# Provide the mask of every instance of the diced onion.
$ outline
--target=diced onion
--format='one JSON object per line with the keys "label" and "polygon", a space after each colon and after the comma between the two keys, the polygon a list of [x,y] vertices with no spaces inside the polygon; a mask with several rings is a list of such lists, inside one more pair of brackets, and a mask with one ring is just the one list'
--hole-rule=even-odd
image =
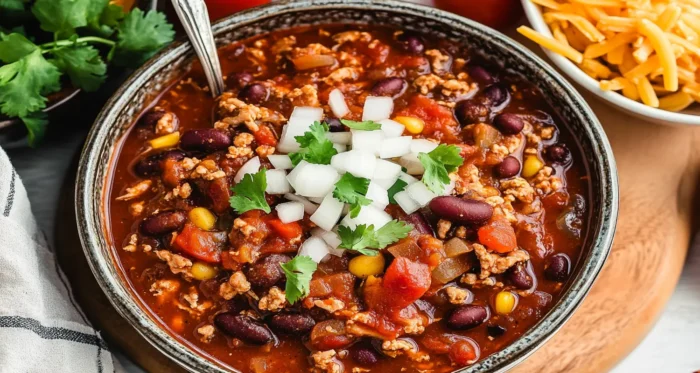
{"label": "diced onion", "polygon": [[352,137],[352,133],[350,132],[328,132],[327,134],[326,132],[326,137],[332,142],[336,144],[349,145],[351,142]]}
{"label": "diced onion", "polygon": [[398,137],[402,135],[405,129],[405,126],[393,120],[389,119],[385,119],[378,121],[381,125],[381,130],[384,134],[388,138]]}
{"label": "diced onion", "polygon": [[443,193],[440,195],[451,195],[455,188],[456,184],[454,180],[451,180],[449,184],[445,185],[444,184]]}
{"label": "diced onion", "polygon": [[322,197],[309,197],[311,198],[307,198],[312,202],[318,204],[322,203],[322,202],[324,198]]}
{"label": "diced onion", "polygon": [[388,119],[393,111],[394,105],[393,99],[389,97],[382,97],[368,96],[365,101],[363,109],[363,113],[362,120],[365,121],[369,120],[378,121],[385,119]]}
{"label": "diced onion", "polygon": [[353,229],[358,225],[364,224],[365,226],[374,225],[374,229],[377,230],[384,226],[387,223],[392,220],[391,215],[371,205],[367,206],[363,206],[360,211],[357,217],[352,218],[348,215],[341,221],[341,225],[345,225]]}
{"label": "diced onion", "polygon": [[427,205],[436,195],[426,187],[424,183],[420,182],[421,183],[414,183],[406,187],[405,191],[408,193],[411,198],[415,201],[422,207]]}
{"label": "diced onion", "polygon": [[383,133],[380,131],[374,131],[352,130],[352,144],[353,150],[365,151],[373,154],[378,157],[380,150],[383,138]]}
{"label": "diced onion", "polygon": [[303,204],[304,206],[304,210],[307,214],[312,215],[317,210],[318,206],[305,198],[291,193],[289,193],[284,195],[284,196],[287,200],[299,202]]}
{"label": "diced onion", "polygon": [[[298,195],[306,197],[322,197],[329,193],[334,187],[334,185],[339,178],[338,172],[331,165],[307,164],[302,169],[291,178],[287,177]],[[290,175],[294,174],[298,169],[294,169]]]}
{"label": "diced onion", "polygon": [[327,231],[318,227],[311,230],[311,235],[317,237],[318,237],[323,239],[329,247],[330,254],[335,256],[342,257],[345,251],[344,249],[338,248],[341,243],[340,238],[336,232],[332,231]]}
{"label": "diced onion", "polygon": [[400,157],[410,153],[412,138],[409,136],[403,136],[401,137],[387,138],[382,141],[381,146],[379,153],[380,158],[389,158]]}
{"label": "diced onion", "polygon": [[343,94],[340,90],[336,88],[330,92],[329,97],[328,103],[334,115],[339,118],[342,118],[349,113],[350,110],[347,105]]}
{"label": "diced onion", "polygon": [[404,172],[401,172],[400,176],[399,174],[399,179],[407,183],[407,185],[413,184],[419,180],[410,175]]}
{"label": "diced onion", "polygon": [[314,262],[319,263],[328,255],[330,251],[328,246],[322,238],[313,236],[304,241],[298,253],[299,256],[309,256]]}
{"label": "diced onion", "polygon": [[304,205],[300,202],[287,202],[285,203],[281,203],[275,206],[276,211],[279,219],[284,223],[289,223],[301,220],[304,216]]}
{"label": "diced onion", "polygon": [[342,153],[347,151],[347,145],[339,144],[334,143],[333,146],[336,150],[338,153]]}
{"label": "diced onion", "polygon": [[332,193],[328,193],[324,198],[318,209],[316,211],[309,219],[318,226],[327,231],[329,231],[335,226],[341,215],[344,204],[333,197]]}
{"label": "diced onion", "polygon": [[285,170],[279,170],[276,169],[272,170],[267,170],[266,175],[267,186],[265,192],[272,195],[286,194],[291,192],[291,186],[287,179],[287,175]]}
{"label": "diced onion", "polygon": [[381,159],[377,159],[376,164],[375,171],[372,180],[385,189],[389,189],[396,181],[401,173],[401,166],[395,163]]}
{"label": "diced onion", "polygon": [[436,148],[439,145],[429,140],[423,139],[413,139],[411,143],[410,151],[414,153],[428,153]]}
{"label": "diced onion", "polygon": [[273,155],[268,155],[268,159],[274,168],[281,170],[291,169],[294,167],[289,156],[281,154],[271,154]]}
{"label": "diced onion", "polygon": [[367,190],[366,197],[372,201],[372,205],[379,209],[384,210],[389,203],[388,194],[387,190],[378,185],[375,181],[371,181],[369,185]]}
{"label": "diced onion", "polygon": [[423,174],[425,170],[416,153],[410,153],[400,157],[399,164],[405,168],[407,173],[411,175],[418,175]]}
{"label": "diced onion", "polygon": [[253,174],[258,172],[260,168],[261,163],[260,162],[259,157],[255,156],[257,157],[252,158],[241,167],[235,176],[233,180],[238,184],[245,174]]}
{"label": "diced onion", "polygon": [[292,121],[296,119],[304,119],[308,120],[312,123],[315,121],[322,121],[324,113],[322,108],[318,107],[294,107],[291,115],[290,116],[289,121]]}
{"label": "diced onion", "polygon": [[340,172],[348,172],[355,176],[371,179],[374,174],[377,158],[372,154],[364,151],[354,150],[353,150],[335,155],[331,160],[331,165]]}
{"label": "diced onion", "polygon": [[296,180],[298,176],[304,169],[310,165],[307,161],[303,160],[302,161],[298,163],[296,167],[291,170],[287,176],[287,178],[291,185],[294,187],[296,183]]}
{"label": "diced onion", "polygon": [[415,202],[405,190],[395,194],[394,198],[398,204],[404,211],[406,214],[410,214],[418,210],[420,206],[416,201]]}

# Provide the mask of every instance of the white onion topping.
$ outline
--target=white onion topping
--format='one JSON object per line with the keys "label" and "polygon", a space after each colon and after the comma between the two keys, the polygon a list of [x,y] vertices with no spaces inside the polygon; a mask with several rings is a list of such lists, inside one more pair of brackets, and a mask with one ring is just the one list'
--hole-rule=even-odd
{"label": "white onion topping", "polygon": [[322,121],[324,114],[322,108],[318,107],[295,107],[292,112],[291,117],[290,115],[289,121],[292,121],[296,119],[305,119],[310,120],[311,124],[315,121]]}
{"label": "white onion topping", "polygon": [[330,92],[329,97],[328,103],[332,111],[336,117],[341,118],[348,114],[350,110],[347,105],[343,94],[340,90],[336,88]]}
{"label": "white onion topping", "polygon": [[259,157],[256,156],[247,161],[239,170],[235,176],[234,180],[237,184],[241,181],[245,174],[253,174],[258,172],[260,168],[261,163],[260,162]]}
{"label": "white onion topping", "polygon": [[378,157],[381,146],[383,138],[383,132],[379,131],[374,131],[352,130],[352,138],[353,150],[365,151]]}
{"label": "white onion topping", "polygon": [[327,134],[326,132],[326,137],[332,142],[336,144],[349,145],[351,142],[352,137],[352,133],[350,132],[328,132]]}
{"label": "white onion topping", "polygon": [[418,182],[420,183],[414,183],[406,187],[405,191],[409,194],[409,195],[418,205],[422,207],[427,205],[436,195],[425,186],[425,184]]}
{"label": "white onion topping", "polygon": [[294,167],[292,161],[288,155],[276,154],[271,154],[273,155],[268,155],[268,159],[274,168],[282,170],[292,169]]}
{"label": "white onion topping", "polygon": [[267,186],[265,192],[272,195],[286,194],[291,192],[291,186],[287,179],[285,170],[279,170],[276,169],[272,170],[267,170],[266,175]]}
{"label": "white onion topping", "polygon": [[367,198],[373,201],[371,204],[379,209],[384,210],[389,204],[388,194],[387,190],[380,186],[374,181],[370,181],[366,195]]}
{"label": "white onion topping", "polygon": [[304,256],[309,256],[314,262],[319,263],[330,253],[330,249],[323,239],[319,237],[313,237],[313,236],[304,241],[297,255]]}
{"label": "white onion topping", "polygon": [[426,139],[413,139],[411,143],[410,151],[414,153],[428,153],[436,148],[439,145],[435,143]]}
{"label": "white onion topping", "polygon": [[287,200],[299,202],[303,204],[304,206],[304,210],[307,214],[311,215],[312,214],[317,210],[318,206],[307,199],[303,197],[295,195],[291,193],[289,193],[284,195],[284,196]]}
{"label": "white onion topping", "polygon": [[414,201],[406,191],[402,191],[393,195],[396,201],[406,214],[410,214],[418,210],[421,206],[415,201]]}
{"label": "white onion topping", "polygon": [[335,226],[341,215],[344,204],[333,197],[332,193],[328,193],[324,198],[318,209],[316,211],[309,219],[318,226],[327,231],[329,231]]}
{"label": "white onion topping", "polygon": [[[322,197],[332,191],[339,177],[338,172],[332,166],[307,163],[292,179],[288,178],[295,190],[297,194],[306,197]],[[292,173],[296,171],[295,169]]]}
{"label": "white onion topping", "polygon": [[301,220],[304,216],[304,205],[299,202],[287,202],[276,205],[275,209],[279,218],[281,222],[285,224]]}
{"label": "white onion topping", "polygon": [[378,121],[381,125],[381,130],[384,134],[388,138],[398,137],[402,135],[405,129],[405,126],[393,120],[389,119],[385,119]]}
{"label": "white onion topping", "polygon": [[365,121],[369,120],[378,121],[385,119],[388,119],[393,111],[394,105],[393,99],[390,97],[382,97],[368,96],[365,101],[363,109],[363,113],[362,120]]}
{"label": "white onion topping", "polygon": [[391,158],[400,157],[409,153],[410,153],[410,150],[412,139],[410,136],[400,136],[402,137],[388,138],[381,142],[381,147],[379,153],[380,158]]}
{"label": "white onion topping", "polygon": [[416,153],[410,153],[400,157],[399,164],[405,168],[407,173],[411,175],[418,175],[423,174],[425,170]]}

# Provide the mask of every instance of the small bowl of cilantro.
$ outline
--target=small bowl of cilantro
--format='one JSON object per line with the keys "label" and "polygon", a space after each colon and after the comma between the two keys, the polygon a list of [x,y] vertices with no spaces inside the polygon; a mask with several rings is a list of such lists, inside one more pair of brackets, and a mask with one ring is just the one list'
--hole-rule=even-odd
{"label": "small bowl of cilantro", "polygon": [[1,0],[0,5],[0,129],[25,124],[28,144],[33,147],[40,143],[48,124],[48,110],[74,97],[79,91],[93,92],[101,87],[113,69],[135,68],[139,66],[172,41],[175,34],[172,25],[168,23],[164,14],[153,10],[145,11],[138,8],[125,9],[117,1],[103,0]]}

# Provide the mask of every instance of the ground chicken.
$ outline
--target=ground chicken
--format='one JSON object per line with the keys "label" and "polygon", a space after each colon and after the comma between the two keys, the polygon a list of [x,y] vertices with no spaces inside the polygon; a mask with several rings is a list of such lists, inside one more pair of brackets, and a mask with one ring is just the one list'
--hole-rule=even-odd
{"label": "ground chicken", "polygon": [[450,303],[458,305],[465,304],[469,300],[471,293],[469,290],[455,286],[450,286],[445,289],[445,291],[448,297]]}
{"label": "ground chicken", "polygon": [[205,343],[208,343],[213,339],[214,335],[215,329],[213,325],[205,325],[198,328],[197,331],[201,336],[200,340]]}
{"label": "ground chicken", "polygon": [[433,74],[429,74],[423,75],[415,79],[413,83],[418,89],[421,94],[426,95],[436,87],[442,84],[445,81],[437,75]]}
{"label": "ground chicken", "polygon": [[250,145],[254,140],[254,136],[253,135],[249,133],[244,132],[239,134],[235,137],[233,142],[234,146],[239,147],[246,147]]}
{"label": "ground chicken", "polygon": [[529,255],[525,250],[519,249],[514,250],[503,256],[499,254],[490,252],[482,245],[474,243],[473,248],[480,263],[481,271],[479,275],[479,279],[485,279],[489,277],[493,274],[499,274],[503,273],[517,263],[529,260]]}
{"label": "ground chicken", "polygon": [[251,147],[247,146],[243,147],[229,146],[228,148],[228,152],[226,155],[227,158],[233,158],[231,159],[239,158],[243,158],[250,157],[253,155],[253,151]]}
{"label": "ground chicken", "polygon": [[425,54],[429,57],[431,61],[431,65],[434,73],[443,74],[449,72],[451,63],[451,56],[443,54],[440,50],[434,49],[426,50]]}
{"label": "ground chicken", "polygon": [[287,96],[287,97],[291,102],[294,106],[311,106],[316,107],[320,106],[317,89],[312,85],[307,84],[300,88],[296,88],[291,91]]}
{"label": "ground chicken", "polygon": [[500,185],[502,191],[504,195],[511,195],[521,201],[527,203],[532,203],[535,197],[535,192],[531,185],[527,181],[521,177],[517,177],[509,180],[503,180]]}
{"label": "ground chicken", "polygon": [[262,297],[258,305],[259,309],[274,312],[280,311],[286,305],[286,301],[285,292],[276,287],[272,287],[269,291],[268,294]]}
{"label": "ground chicken", "polygon": [[332,313],[345,308],[345,303],[338,299],[331,297],[331,298],[320,300],[315,300],[314,303],[315,306],[324,310],[330,313]]}
{"label": "ground chicken", "polygon": [[440,219],[437,224],[437,232],[438,238],[443,239],[445,238],[450,229],[452,225],[450,221],[442,219]]}
{"label": "ground chicken", "polygon": [[139,201],[133,203],[129,205],[129,213],[134,217],[141,215],[144,209],[144,201]]}
{"label": "ground chicken", "polygon": [[177,116],[176,118],[172,112],[166,112],[156,123],[155,130],[155,134],[159,136],[166,135],[174,132],[177,127]]}
{"label": "ground chicken", "polygon": [[138,243],[138,237],[136,234],[132,234],[130,237],[128,245],[124,246],[123,249],[124,251],[131,252],[135,252],[136,250],[136,246]]}
{"label": "ground chicken", "polygon": [[343,370],[341,363],[335,358],[336,354],[336,350],[329,350],[325,351],[318,351],[312,354],[311,358],[314,364],[314,369],[316,372],[331,373],[341,373]]}
{"label": "ground chicken", "polygon": [[271,54],[278,56],[287,52],[291,51],[293,46],[296,45],[296,36],[290,35],[277,40],[270,50]]}
{"label": "ground chicken", "polygon": [[231,127],[236,127],[241,124],[245,124],[248,129],[254,133],[259,130],[259,126],[258,122],[281,123],[287,120],[282,114],[264,107],[260,107],[246,103],[239,99],[231,92],[226,92],[221,95],[219,102],[219,111],[222,118],[214,124],[215,128],[220,129],[228,129]]}
{"label": "ground chicken", "polygon": [[152,294],[157,297],[160,297],[164,295],[171,294],[175,292],[180,289],[180,284],[178,281],[170,279],[162,279],[154,282],[149,289]]}
{"label": "ground chicken", "polygon": [[190,174],[190,178],[195,179],[200,178],[209,181],[216,179],[222,178],[226,176],[225,172],[223,170],[219,169],[218,164],[213,160],[209,159],[200,162],[195,168],[194,171]]}
{"label": "ground chicken", "polygon": [[245,237],[249,237],[254,233],[256,232],[256,228],[253,226],[249,224],[244,220],[240,218],[236,218],[233,223],[233,228],[239,230]]}
{"label": "ground chicken", "polygon": [[143,180],[131,187],[127,187],[124,194],[116,198],[116,200],[121,201],[126,201],[134,199],[141,196],[145,193],[151,188],[152,184],[152,180]]}
{"label": "ground chicken", "polygon": [[347,32],[342,32],[334,35],[333,38],[337,45],[341,45],[347,42],[354,42],[358,41],[365,42],[371,42],[372,38],[371,34],[367,32],[353,31],[345,31]]}
{"label": "ground chicken", "polygon": [[407,340],[399,339],[384,341],[382,344],[382,350],[385,355],[389,356],[394,358],[405,353],[411,352],[415,352],[417,350],[417,346]]}
{"label": "ground chicken", "polygon": [[192,278],[191,268],[193,264],[191,260],[184,257],[178,254],[175,254],[167,250],[160,250],[155,252],[157,257],[161,260],[166,262],[170,269],[173,274],[182,274],[183,277],[187,279]]}
{"label": "ground chicken", "polygon": [[241,271],[236,271],[238,272],[233,273],[227,282],[221,284],[219,290],[219,295],[226,300],[229,300],[233,298],[237,295],[250,291],[251,285],[247,280],[245,276]]}
{"label": "ground chicken", "polygon": [[292,49],[291,54],[291,58],[294,59],[304,56],[309,55],[321,55],[330,54],[332,51],[324,45],[317,43],[312,43],[304,47],[297,47]]}
{"label": "ground chicken", "polygon": [[362,69],[357,67],[342,67],[335,70],[328,75],[324,80],[326,84],[331,85],[347,80],[351,80],[353,81],[357,79],[362,71]]}
{"label": "ground chicken", "polygon": [[534,188],[541,192],[544,195],[546,195],[557,190],[561,189],[563,186],[562,180],[558,177],[552,175],[553,170],[550,166],[545,166],[536,174],[532,182]]}
{"label": "ground chicken", "polygon": [[257,155],[263,158],[267,158],[269,156],[275,153],[276,149],[274,146],[266,145],[261,145],[256,148],[256,151]]}
{"label": "ground chicken", "polygon": [[478,88],[477,83],[469,83],[465,81],[453,79],[442,82],[441,93],[446,96],[449,97],[461,98],[468,95],[473,92],[475,92]]}

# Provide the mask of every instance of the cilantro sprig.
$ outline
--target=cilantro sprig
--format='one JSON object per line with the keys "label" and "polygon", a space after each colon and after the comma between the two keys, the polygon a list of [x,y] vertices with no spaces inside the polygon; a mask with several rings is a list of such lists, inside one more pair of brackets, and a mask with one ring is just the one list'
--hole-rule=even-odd
{"label": "cilantro sprig", "polygon": [[310,283],[313,274],[317,268],[317,263],[312,260],[309,256],[297,256],[285,263],[280,264],[286,277],[285,296],[287,300],[290,304],[293,304],[308,294],[310,290]]}
{"label": "cilantro sprig", "polygon": [[316,121],[310,126],[309,131],[305,132],[303,136],[295,136],[295,140],[300,144],[301,151],[288,154],[294,166],[304,160],[310,163],[321,164],[330,164],[332,157],[338,153],[334,147],[332,142],[326,137],[326,133],[330,130],[327,124]]}
{"label": "cilantro sprig", "polygon": [[460,154],[460,150],[457,146],[441,144],[429,153],[419,153],[418,157],[425,170],[421,181],[433,192],[437,194],[442,194],[445,185],[450,183],[449,173],[456,171],[458,167],[462,165],[464,161]]}
{"label": "cilantro sprig", "polygon": [[413,226],[397,220],[392,220],[376,231],[373,225],[359,224],[354,230],[348,227],[342,225],[338,227],[338,234],[341,240],[339,247],[344,249],[358,252],[365,255],[372,256],[378,255],[379,250],[401,239],[406,237],[413,228]]}
{"label": "cilantro sprig", "polygon": [[[69,78],[72,86],[89,92],[98,89],[105,80],[109,62],[122,67],[137,67],[174,39],[174,30],[161,13],[155,11],[143,12],[139,8],[126,13],[117,5],[109,4],[109,0],[36,0],[29,10],[38,21],[41,29],[49,34],[52,41],[40,44],[33,42],[35,36],[37,40],[48,39],[39,33],[28,38],[21,27],[10,31],[0,27],[0,112],[11,117],[18,117],[23,120],[29,131],[29,141],[32,146],[39,142],[45,130],[46,118],[40,112],[46,107],[47,95],[61,89],[60,79],[63,74]],[[16,0],[0,0],[0,13],[7,10],[23,12],[27,2]]]}
{"label": "cilantro sprig", "polygon": [[245,174],[241,181],[231,189],[234,194],[229,201],[231,206],[239,215],[251,210],[262,210],[267,213],[271,213],[271,209],[265,198],[265,191],[267,187],[266,173],[266,169],[264,168],[254,174]]}
{"label": "cilantro sprig", "polygon": [[359,130],[364,130],[368,131],[377,130],[381,128],[381,124],[371,120],[363,121],[356,121],[341,119],[341,123],[348,127],[352,129]]}
{"label": "cilantro sprig", "polygon": [[405,190],[405,189],[408,184],[405,180],[397,179],[395,183],[387,190],[388,194],[389,202],[392,204],[398,204],[396,200],[394,198],[395,195],[400,192]]}
{"label": "cilantro sprig", "polygon": [[372,200],[367,198],[366,195],[370,181],[369,179],[354,176],[349,173],[345,173],[335,185],[333,196],[341,202],[350,204],[350,208],[349,213],[351,218],[355,218],[359,213],[362,206],[366,206],[371,204]]}

